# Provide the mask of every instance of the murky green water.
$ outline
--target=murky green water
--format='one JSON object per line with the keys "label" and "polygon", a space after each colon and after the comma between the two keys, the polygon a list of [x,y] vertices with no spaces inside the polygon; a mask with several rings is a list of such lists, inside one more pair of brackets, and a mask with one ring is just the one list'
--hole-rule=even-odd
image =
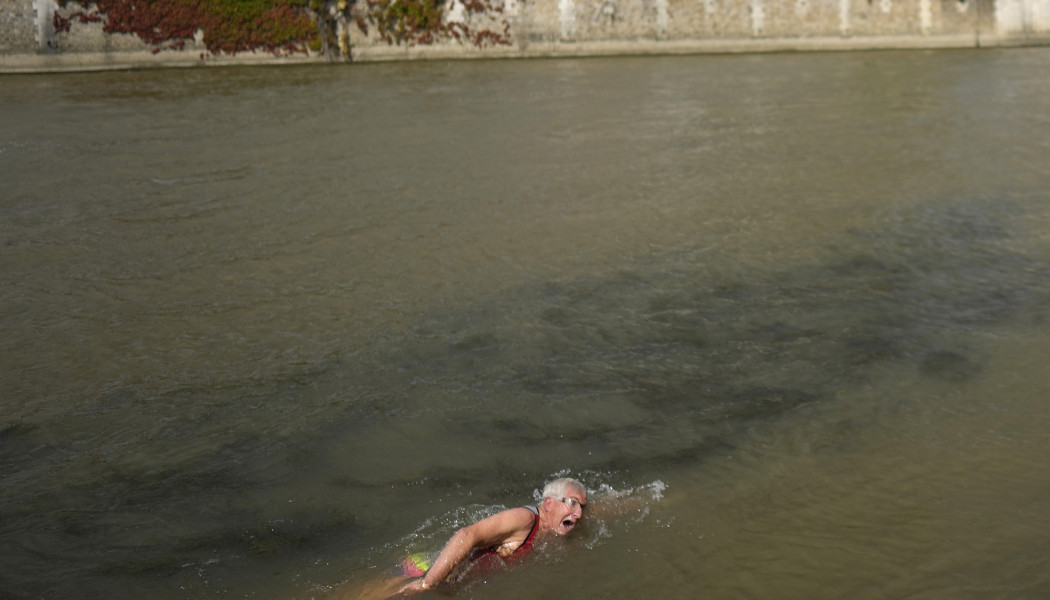
{"label": "murky green water", "polygon": [[407,552],[438,548],[457,523],[526,501],[556,472],[579,476],[607,507],[562,547],[547,549],[530,567],[497,574],[458,591],[467,598],[1044,598],[1050,591],[1050,409],[1044,356],[1050,355],[1050,178],[1049,49],[368,65],[349,68],[198,70],[0,78],[0,596],[16,598],[299,598],[355,592]]}

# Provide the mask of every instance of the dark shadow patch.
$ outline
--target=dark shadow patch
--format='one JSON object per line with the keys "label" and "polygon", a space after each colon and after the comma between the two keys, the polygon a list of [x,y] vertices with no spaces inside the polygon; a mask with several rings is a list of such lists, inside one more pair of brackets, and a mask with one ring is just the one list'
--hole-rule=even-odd
{"label": "dark shadow patch", "polygon": [[801,390],[760,388],[754,388],[738,393],[734,399],[731,417],[735,419],[768,419],[782,414],[799,406],[817,401],[818,397],[813,394]]}
{"label": "dark shadow patch", "polygon": [[954,382],[960,382],[968,380],[980,373],[981,369],[980,365],[960,354],[950,351],[941,350],[931,352],[925,355],[919,364],[919,370],[923,375],[937,379]]}
{"label": "dark shadow patch", "polygon": [[842,355],[846,363],[852,366],[864,366],[879,362],[893,360],[900,358],[902,354],[901,343],[884,337],[864,336],[846,340],[843,344],[843,351]]}

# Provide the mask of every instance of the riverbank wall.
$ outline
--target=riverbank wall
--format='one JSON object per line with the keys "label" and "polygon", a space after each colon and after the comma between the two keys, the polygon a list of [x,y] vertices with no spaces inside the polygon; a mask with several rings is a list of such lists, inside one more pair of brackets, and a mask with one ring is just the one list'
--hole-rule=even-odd
{"label": "riverbank wall", "polygon": [[[455,42],[410,46],[392,45],[354,29],[350,33],[353,61],[370,61],[469,58],[581,57],[586,56],[943,48],[960,48],[1050,45],[1050,0],[504,0],[500,26],[506,25],[511,44],[480,48]],[[67,31],[55,31],[54,15],[61,10],[53,0],[0,0],[0,72],[44,72],[244,64],[296,64],[329,60],[315,52],[280,57],[267,53],[210,54],[199,37],[180,50],[156,50],[130,34],[104,34],[101,23],[77,23]],[[455,19],[457,7],[453,1],[446,18]]]}

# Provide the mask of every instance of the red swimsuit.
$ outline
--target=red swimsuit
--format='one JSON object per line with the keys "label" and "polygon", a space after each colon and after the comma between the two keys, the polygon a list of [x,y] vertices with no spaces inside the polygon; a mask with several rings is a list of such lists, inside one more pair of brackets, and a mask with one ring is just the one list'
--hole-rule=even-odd
{"label": "red swimsuit", "polygon": [[[525,540],[509,555],[505,557],[499,554],[497,546],[475,549],[457,570],[458,574],[453,574],[449,579],[458,580],[485,573],[517,561],[532,548],[539,524],[539,512],[536,507],[523,506],[535,515],[532,528]],[[398,566],[397,573],[403,577],[420,577],[425,575],[436,555],[428,558],[424,555],[412,555],[401,561]]]}
{"label": "red swimsuit", "polygon": [[505,565],[515,563],[532,548],[539,523],[539,513],[535,507],[524,506],[534,514],[534,522],[531,530],[526,539],[509,555],[505,557],[499,554],[496,546],[477,549],[471,554],[468,560],[469,565],[465,575],[474,575],[487,572]]}

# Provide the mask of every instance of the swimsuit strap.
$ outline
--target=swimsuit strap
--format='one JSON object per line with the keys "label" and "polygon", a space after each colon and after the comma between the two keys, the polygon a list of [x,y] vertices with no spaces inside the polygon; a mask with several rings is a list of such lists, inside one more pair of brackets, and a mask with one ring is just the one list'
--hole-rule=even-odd
{"label": "swimsuit strap", "polygon": [[534,514],[534,521],[532,529],[527,537],[515,550],[512,554],[516,554],[523,551],[527,550],[538,530],[539,520],[539,512],[537,508],[532,506],[524,506]]}
{"label": "swimsuit strap", "polygon": [[[539,522],[539,510],[533,506],[522,506],[534,514],[533,526],[525,540],[514,549],[508,557],[528,550],[538,530]],[[492,546],[479,551],[479,554],[490,554],[498,556],[500,559],[505,561],[507,557],[500,555],[497,550],[498,546]]]}

